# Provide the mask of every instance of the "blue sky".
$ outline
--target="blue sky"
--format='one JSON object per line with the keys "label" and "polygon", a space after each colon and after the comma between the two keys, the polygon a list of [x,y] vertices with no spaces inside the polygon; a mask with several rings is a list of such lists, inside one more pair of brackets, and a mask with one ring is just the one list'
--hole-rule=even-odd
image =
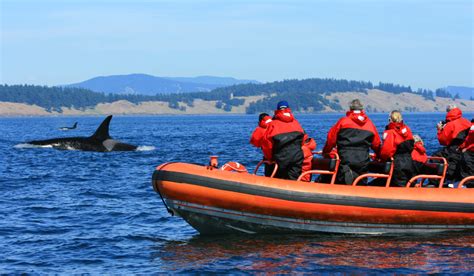
{"label": "blue sky", "polygon": [[356,0],[314,1],[76,1],[51,1],[1,0],[1,56],[0,83],[54,85],[78,82],[100,75],[143,73],[159,76],[187,76],[210,75],[269,81],[297,78],[326,77],[377,82],[381,81],[432,89],[449,85],[474,86],[473,57],[474,1],[401,0],[397,1]]}

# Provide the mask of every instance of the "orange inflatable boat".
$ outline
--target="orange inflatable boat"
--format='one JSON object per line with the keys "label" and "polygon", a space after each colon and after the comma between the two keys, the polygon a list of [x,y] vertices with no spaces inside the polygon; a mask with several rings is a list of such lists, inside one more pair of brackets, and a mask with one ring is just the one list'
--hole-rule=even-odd
{"label": "orange inflatable boat", "polygon": [[[442,183],[445,167],[441,169],[440,175],[422,175],[413,180],[404,187],[383,187],[359,186],[357,178],[353,185],[335,185],[333,177],[337,171],[338,158],[320,167],[314,162],[312,173],[333,175],[329,184],[278,179],[252,174],[221,170],[214,167],[183,163],[166,163],[157,167],[154,173],[152,182],[155,191],[160,194],[166,207],[171,214],[180,216],[202,234],[249,233],[310,233],[314,232],[364,234],[385,234],[428,233],[448,231],[474,231],[474,189],[456,188],[443,188]],[[422,188],[415,182],[421,178],[441,179],[439,188]],[[389,181],[393,168],[389,161],[384,171],[369,174],[363,177],[385,177]]]}

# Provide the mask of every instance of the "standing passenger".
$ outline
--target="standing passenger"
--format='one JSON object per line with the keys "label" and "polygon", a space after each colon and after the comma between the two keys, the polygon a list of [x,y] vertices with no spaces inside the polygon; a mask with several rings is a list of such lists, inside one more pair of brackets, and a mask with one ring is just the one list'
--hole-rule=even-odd
{"label": "standing passenger", "polygon": [[393,156],[394,167],[393,174],[390,185],[392,186],[405,187],[406,183],[415,175],[415,170],[412,157],[412,152],[414,148],[414,141],[412,133],[409,127],[404,124],[402,116],[398,110],[395,110],[390,113],[389,122],[383,135],[383,145],[381,148],[379,157],[384,161],[388,161]]}
{"label": "standing passenger", "polygon": [[351,184],[359,175],[367,173],[370,160],[369,155],[369,148],[372,148],[375,152],[379,151],[381,142],[375,126],[365,113],[363,109],[363,106],[359,100],[355,99],[350,104],[350,111],[346,112],[346,117],[341,118],[330,130],[327,137],[326,145],[324,146],[323,153],[327,155],[337,146],[337,151],[341,160],[336,182],[343,184]]}
{"label": "standing passenger", "polygon": [[285,101],[280,101],[277,105],[274,116],[273,121],[269,123],[264,138],[262,146],[265,156],[275,161],[278,165],[278,170],[275,177],[279,178],[295,180],[299,177],[302,171],[302,167],[304,156],[302,149],[304,134],[304,130],[294,117],[288,103]]}
{"label": "standing passenger", "polygon": [[462,111],[453,104],[447,106],[446,121],[437,123],[437,136],[439,142],[444,148],[432,155],[446,158],[448,163],[447,176],[447,180],[456,181],[461,179],[459,163],[461,159],[461,153],[458,147],[465,141],[472,123],[468,120],[462,117]]}
{"label": "standing passenger", "polygon": [[[264,135],[268,125],[272,120],[272,118],[266,113],[261,113],[259,116],[259,120],[258,125],[253,132],[249,143],[256,147],[261,148],[262,146]],[[265,171],[264,169],[265,176],[271,176],[272,173],[274,168],[274,165],[268,164],[264,164]],[[264,155],[264,160],[270,161],[272,156],[268,157]]]}

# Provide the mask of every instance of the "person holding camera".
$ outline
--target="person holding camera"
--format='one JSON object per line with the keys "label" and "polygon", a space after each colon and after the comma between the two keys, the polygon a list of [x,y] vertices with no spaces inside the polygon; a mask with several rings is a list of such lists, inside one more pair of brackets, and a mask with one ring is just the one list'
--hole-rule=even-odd
{"label": "person holding camera", "polygon": [[460,168],[459,163],[461,159],[461,151],[459,147],[465,141],[472,123],[467,119],[462,117],[462,112],[455,104],[451,104],[447,106],[446,120],[442,121],[437,124],[437,137],[440,145],[445,146],[440,150],[432,155],[446,158],[448,163],[448,168],[446,178],[450,181],[458,181],[462,178],[460,172]]}

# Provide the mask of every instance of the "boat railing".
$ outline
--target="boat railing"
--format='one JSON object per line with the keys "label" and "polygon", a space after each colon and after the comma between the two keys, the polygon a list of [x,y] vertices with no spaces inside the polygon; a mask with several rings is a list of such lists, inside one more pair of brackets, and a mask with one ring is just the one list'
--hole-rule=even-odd
{"label": "boat railing", "polygon": [[263,159],[265,160],[261,160],[257,165],[253,173],[255,175],[257,174],[258,170],[262,164],[274,165],[274,168],[272,173],[270,177],[271,178],[273,178],[278,170],[278,164],[276,162],[267,160]]}
{"label": "boat railing", "polygon": [[[442,157],[441,157],[432,156],[428,157],[428,161],[430,161],[434,164],[438,163],[438,164],[442,165],[442,169],[440,173],[438,168],[434,174],[423,174],[417,175],[413,177],[407,182],[406,187],[422,187],[423,182],[427,179],[430,179],[439,180],[439,183],[438,188],[442,188],[444,183],[445,178],[447,169],[448,168],[448,164],[446,159]],[[416,184],[417,180],[421,180],[418,183],[417,182]]]}
{"label": "boat railing", "polygon": [[[312,169],[308,171],[304,172],[298,177],[297,181],[301,181],[302,178],[307,175],[311,175],[310,182],[313,174],[326,175],[332,175],[330,184],[335,184],[336,177],[338,172],[340,161],[339,155],[335,152],[332,152],[330,158],[313,158],[312,163]],[[314,155],[323,155],[322,151],[315,151],[311,153]]]}
{"label": "boat railing", "polygon": [[[379,168],[376,170],[380,170],[383,172],[370,172],[359,176],[353,181],[352,186],[357,186],[362,179],[368,178],[372,178],[376,179],[381,178],[385,178],[386,180],[384,187],[389,187],[391,179],[393,175],[394,165],[393,158],[390,158],[390,161],[384,162],[380,162],[374,161],[369,165],[369,169],[371,166]],[[371,154],[371,158],[375,158],[375,155]],[[369,171],[371,171],[370,168]]]}
{"label": "boat railing", "polygon": [[468,176],[461,180],[458,186],[458,188],[463,188],[465,184],[469,181],[474,181],[474,176]]}

